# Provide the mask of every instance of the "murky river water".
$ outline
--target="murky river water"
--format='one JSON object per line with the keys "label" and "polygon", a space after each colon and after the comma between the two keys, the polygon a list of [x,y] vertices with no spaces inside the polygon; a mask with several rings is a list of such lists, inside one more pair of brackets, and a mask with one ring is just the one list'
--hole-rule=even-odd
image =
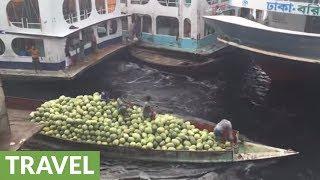
{"label": "murky river water", "polygon": [[222,72],[198,77],[192,77],[159,71],[146,66],[129,62],[124,58],[118,57],[101,64],[92,71],[84,74],[79,79],[69,82],[45,83],[37,83],[5,82],[6,95],[42,99],[56,98],[62,94],[72,96],[91,93],[105,89],[110,90],[114,96],[120,96],[132,99],[140,100],[147,95],[151,95],[153,103],[159,106],[161,110],[175,113],[192,115],[216,122],[223,118],[231,120],[234,127],[251,139],[265,144],[285,148],[291,148],[300,152],[298,156],[277,161],[223,165],[199,165],[142,163],[123,161],[103,161],[101,168],[101,179],[147,179],[151,178],[158,179],[282,179],[320,179],[320,155],[319,151],[320,145],[318,138],[320,134],[319,128],[320,98],[319,93],[320,87],[318,82],[310,82],[292,86],[287,84],[271,84],[267,76],[256,66],[252,64],[244,73],[235,73],[235,71]]}

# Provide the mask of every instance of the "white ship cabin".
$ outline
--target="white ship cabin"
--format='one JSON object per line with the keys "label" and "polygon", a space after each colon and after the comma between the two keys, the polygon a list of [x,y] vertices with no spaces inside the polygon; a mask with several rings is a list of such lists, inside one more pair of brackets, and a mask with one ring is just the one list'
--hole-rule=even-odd
{"label": "white ship cabin", "polygon": [[212,46],[213,42],[216,42],[216,37],[213,29],[206,25],[203,16],[208,14],[208,9],[214,0],[121,0],[122,12],[132,15],[128,19],[129,25],[129,29],[134,27],[135,24],[142,24],[138,27],[140,32],[142,32],[141,39],[144,44],[157,47],[180,51],[196,53],[202,52],[209,53],[213,50]]}
{"label": "white ship cabin", "polygon": [[122,33],[120,0],[0,0],[0,69],[33,69],[32,60],[30,50],[32,46],[40,51],[40,56],[41,68],[44,70],[50,70],[57,71],[65,68],[65,61],[67,56],[76,61],[91,53],[93,48],[102,48],[106,47],[110,44],[122,41]]}
{"label": "white ship cabin", "polygon": [[[272,0],[268,1],[264,0],[263,1],[247,0],[249,5],[244,5],[241,0],[231,0],[230,3],[236,11],[235,15],[246,18],[259,23],[266,25],[270,27],[295,31],[313,33],[320,33],[320,9],[311,12],[311,8],[315,6],[319,7],[319,0],[300,0],[278,1]],[[268,10],[268,6],[262,6],[269,3],[271,4],[277,2],[281,3],[279,4],[286,3],[287,4],[292,3],[296,5],[297,7],[301,6],[305,6],[306,8],[299,11],[295,10],[295,12],[291,11],[292,12],[282,10],[281,8]]]}

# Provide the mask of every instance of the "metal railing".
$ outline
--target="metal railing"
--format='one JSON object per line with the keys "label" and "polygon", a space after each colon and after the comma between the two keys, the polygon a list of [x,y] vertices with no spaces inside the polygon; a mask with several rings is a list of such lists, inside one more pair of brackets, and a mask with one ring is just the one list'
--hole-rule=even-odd
{"label": "metal railing", "polygon": [[66,14],[65,17],[66,22],[70,24],[72,24],[78,21],[77,14],[75,13],[69,13],[71,14]]}
{"label": "metal railing", "polygon": [[10,23],[15,26],[18,27],[22,28],[37,29],[41,29],[41,23],[40,19],[37,19],[27,18],[24,17],[20,19],[9,18]]}
{"label": "metal railing", "polygon": [[178,7],[179,2],[177,1],[179,0],[158,0],[159,3],[164,6]]}
{"label": "metal railing", "polygon": [[83,20],[88,18],[91,14],[91,9],[90,11],[86,9],[81,11],[80,12],[80,19]]}
{"label": "metal railing", "polygon": [[106,14],[106,9],[102,8],[101,7],[98,11],[97,9],[98,14]]}
{"label": "metal railing", "polygon": [[139,4],[143,5],[148,3],[150,1],[148,0],[131,0],[131,4]]}

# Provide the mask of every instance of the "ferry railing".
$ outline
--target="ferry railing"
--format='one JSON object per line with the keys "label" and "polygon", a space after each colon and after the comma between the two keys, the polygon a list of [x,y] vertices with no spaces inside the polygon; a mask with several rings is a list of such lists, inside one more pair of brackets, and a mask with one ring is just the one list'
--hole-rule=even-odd
{"label": "ferry railing", "polygon": [[37,29],[41,29],[42,27],[41,28],[41,23],[39,19],[25,18],[21,18],[20,20],[16,20],[12,21],[10,19],[12,18],[9,18],[10,23],[15,26],[18,27],[22,28]]}
{"label": "ferry railing", "polygon": [[91,15],[91,11],[89,11],[86,9],[81,11],[80,12],[80,19],[82,20],[86,19]]}
{"label": "ferry railing", "polygon": [[131,0],[131,4],[141,4],[141,1],[139,0]]}
{"label": "ferry railing", "polygon": [[75,13],[69,13],[71,14],[66,14],[65,17],[66,22],[70,24],[72,24],[78,21],[77,16],[77,14]]}
{"label": "ferry railing", "polygon": [[131,4],[139,4],[143,5],[148,3],[150,1],[148,0],[131,0]]}
{"label": "ferry railing", "polygon": [[106,14],[106,9],[101,8],[97,11],[98,13],[99,14]]}
{"label": "ferry railing", "polygon": [[168,6],[172,6],[177,7],[178,5],[178,4],[177,0],[168,0]]}
{"label": "ferry railing", "polygon": [[158,0],[158,1],[161,5],[166,6],[177,7],[178,5],[178,4],[177,0]]}
{"label": "ferry railing", "polygon": [[168,1],[166,0],[158,0],[159,3],[164,6],[168,6]]}

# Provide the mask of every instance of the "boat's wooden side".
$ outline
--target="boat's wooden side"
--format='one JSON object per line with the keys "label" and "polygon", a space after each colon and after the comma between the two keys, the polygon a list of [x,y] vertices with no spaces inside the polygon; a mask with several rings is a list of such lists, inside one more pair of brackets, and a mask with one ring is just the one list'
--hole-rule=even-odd
{"label": "boat's wooden side", "polygon": [[144,49],[136,46],[132,46],[129,50],[130,55],[138,62],[146,64],[155,68],[163,69],[167,71],[182,73],[201,73],[214,72],[221,67],[222,62],[227,58],[226,56],[208,57],[199,56],[192,54],[187,55],[189,56],[182,55],[168,51],[163,51],[151,49]]}
{"label": "boat's wooden side", "polygon": [[[29,148],[41,150],[99,150],[104,157],[119,159],[126,159],[147,161],[160,162],[172,162],[195,163],[211,163],[234,162],[249,161],[284,157],[296,154],[298,152],[276,148],[249,142],[243,142],[234,147],[224,151],[176,151],[156,150],[113,146],[109,146],[80,142],[71,141],[47,136],[41,134],[37,134],[30,140],[24,143],[23,149],[27,150]],[[19,112],[25,106],[25,112],[29,112],[39,105],[41,101],[21,98],[16,98],[8,97],[7,100],[8,107],[13,111]],[[200,129],[205,129],[212,131],[215,125],[214,123],[198,118],[187,116],[182,116],[184,119],[189,121]],[[27,119],[29,113],[25,113],[24,118]],[[16,105],[20,106],[15,107]],[[23,106],[23,104],[27,105]]]}
{"label": "boat's wooden side", "polygon": [[144,161],[163,162],[172,162],[195,163],[208,163],[229,162],[233,162],[233,153],[231,150],[227,151],[176,151],[156,150],[146,149],[118,146],[108,146],[95,144],[91,144],[83,142],[75,142],[56,138],[38,134],[31,140],[25,144],[24,148],[28,149],[30,147],[35,148],[36,146],[40,150],[48,149],[59,150],[84,150],[88,151],[92,150],[96,150],[100,151],[103,156],[108,158],[117,159],[140,160]]}

